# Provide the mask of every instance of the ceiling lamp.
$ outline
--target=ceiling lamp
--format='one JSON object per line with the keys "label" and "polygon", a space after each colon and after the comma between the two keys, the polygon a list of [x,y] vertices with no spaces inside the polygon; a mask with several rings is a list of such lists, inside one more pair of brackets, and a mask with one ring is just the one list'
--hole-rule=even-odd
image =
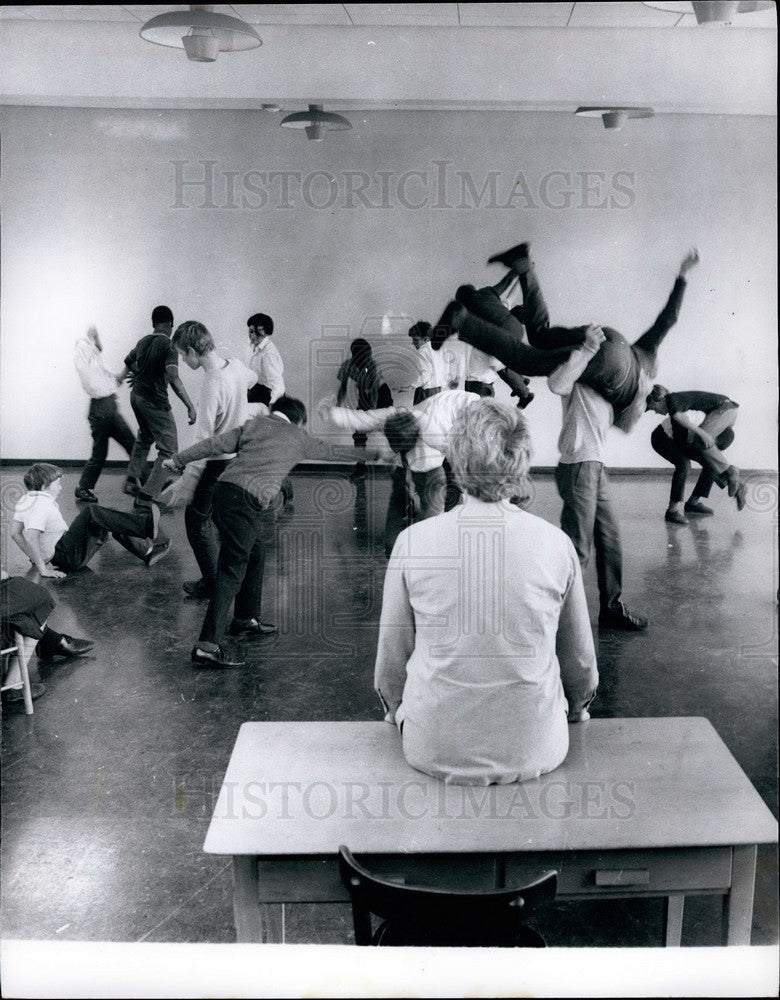
{"label": "ceiling lamp", "polygon": [[655,116],[652,107],[642,107],[600,106],[596,107],[584,106],[576,109],[575,114],[584,117],[601,117],[605,128],[609,130],[620,130],[628,118],[647,118]]}
{"label": "ceiling lamp", "polygon": [[692,2],[645,2],[645,6],[681,14],[695,14],[698,24],[730,24],[737,15],[753,13],[770,9],[776,5],[772,2],[763,2],[763,0],[753,0],[753,2],[732,2],[732,0],[692,0]]}
{"label": "ceiling lamp", "polygon": [[189,60],[199,62],[212,62],[217,59],[218,53],[254,49],[262,44],[261,38],[251,26],[238,18],[214,12],[213,5],[190,5],[189,11],[173,11],[156,16],[144,24],[139,35],[146,40],[163,46],[183,48]]}
{"label": "ceiling lamp", "polygon": [[287,116],[279,122],[281,126],[296,129],[305,129],[308,140],[322,141],[324,137],[324,132],[330,130],[347,130],[352,128],[351,123],[344,117],[335,113],[325,112],[322,104],[309,104],[309,111],[293,113]]}

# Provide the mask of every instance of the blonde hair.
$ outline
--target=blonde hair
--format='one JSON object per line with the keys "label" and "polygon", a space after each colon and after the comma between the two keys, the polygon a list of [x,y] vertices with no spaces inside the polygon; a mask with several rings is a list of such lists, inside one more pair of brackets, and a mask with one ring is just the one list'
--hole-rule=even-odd
{"label": "blonde hair", "polygon": [[492,399],[482,398],[473,402],[459,412],[453,424],[448,458],[457,483],[464,492],[487,503],[516,497],[523,486],[529,471],[532,449],[531,440],[526,421],[517,409]]}

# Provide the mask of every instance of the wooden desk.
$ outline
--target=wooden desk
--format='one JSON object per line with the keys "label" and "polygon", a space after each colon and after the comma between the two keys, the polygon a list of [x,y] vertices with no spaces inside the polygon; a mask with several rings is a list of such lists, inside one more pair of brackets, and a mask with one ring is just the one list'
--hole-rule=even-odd
{"label": "wooden desk", "polygon": [[569,727],[571,744],[567,759],[556,771],[530,782],[482,787],[447,785],[412,769],[403,758],[396,728],[384,722],[245,723],[240,730],[204,844],[205,852],[233,856],[235,922],[238,942],[283,940],[283,907],[267,905],[297,902],[348,902],[338,874],[337,847],[343,842],[372,869],[390,875],[405,875],[407,880],[481,888],[522,883],[552,868],[559,870],[559,898],[666,897],[665,944],[679,946],[685,894],[723,894],[725,939],[727,944],[750,944],[757,844],[777,841],[777,823],[708,720],[701,718],[596,720]]}

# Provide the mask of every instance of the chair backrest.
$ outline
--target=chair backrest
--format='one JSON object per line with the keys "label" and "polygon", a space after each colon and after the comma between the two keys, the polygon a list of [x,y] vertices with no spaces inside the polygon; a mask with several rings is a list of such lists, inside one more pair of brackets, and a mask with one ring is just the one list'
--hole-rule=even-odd
{"label": "chair backrest", "polygon": [[[339,847],[339,867],[342,880],[349,893],[352,904],[356,944],[365,945],[375,943],[420,944],[438,946],[511,946],[522,943],[523,925],[533,911],[554,899],[557,886],[557,872],[549,871],[533,882],[519,887],[469,891],[456,891],[448,889],[398,883],[372,874],[355,859],[347,847]],[[386,922],[375,936],[371,922],[372,913]]]}

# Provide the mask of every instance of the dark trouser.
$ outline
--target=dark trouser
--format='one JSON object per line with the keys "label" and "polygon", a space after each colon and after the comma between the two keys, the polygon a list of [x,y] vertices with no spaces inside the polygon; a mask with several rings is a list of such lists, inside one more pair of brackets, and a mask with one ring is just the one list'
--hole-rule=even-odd
{"label": "dark trouser", "polygon": [[428,388],[418,387],[414,389],[413,404],[414,407],[426,399],[441,392],[442,391],[441,387],[432,387]]}
{"label": "dark trouser", "polygon": [[203,580],[207,587],[213,588],[216,580],[219,545],[216,528],[213,521],[214,495],[217,480],[227,466],[228,460],[215,460],[206,463],[194,493],[184,512],[185,527],[188,541],[196,559]]}
{"label": "dark trouser", "polygon": [[622,591],[622,553],[618,524],[611,503],[607,473],[602,463],[590,461],[581,463],[559,464],[556,469],[556,483],[564,505],[561,514],[561,527],[573,543],[583,570],[588,562],[591,550],[595,548],[600,606],[602,613],[615,606],[620,599]]}
{"label": "dark trouser", "polygon": [[465,391],[473,393],[483,397],[494,397],[495,395],[494,385],[475,380],[467,379],[464,384]]}
{"label": "dark trouser", "polygon": [[[561,346],[567,339],[576,345],[584,341],[586,328],[551,327],[541,293],[534,281],[535,294],[523,308],[526,334],[538,346],[530,346],[523,341],[523,327],[516,318],[517,310],[510,314],[492,288],[476,290],[469,286],[458,288],[458,300],[466,309],[465,317],[456,321],[460,339],[496,358],[513,371],[527,375],[549,375],[570,356],[572,346]],[[581,376],[580,381],[596,390],[619,411],[632,401],[637,388],[640,362],[631,346],[619,332],[609,328],[603,328],[606,339]],[[532,269],[525,277],[534,276]]]}
{"label": "dark trouser", "polygon": [[130,428],[118,411],[116,397],[112,396],[91,400],[88,416],[93,443],[92,453],[83,470],[78,484],[79,488],[91,490],[96,484],[103,469],[107,457],[110,440],[115,440],[131,456],[135,443],[135,438]]}
{"label": "dark trouser", "polygon": [[389,557],[399,533],[415,521],[423,520],[443,512],[445,508],[446,476],[443,468],[439,467],[425,472],[412,472],[412,478],[420,503],[419,513],[415,515],[411,500],[407,488],[404,470],[399,466],[394,469],[391,479],[391,491],[386,518],[384,538],[385,553]]}
{"label": "dark trouser", "polygon": [[215,589],[208,606],[200,636],[201,641],[218,644],[228,624],[232,605],[234,619],[245,621],[260,617],[266,547],[272,541],[275,517],[273,505],[263,509],[257,499],[241,487],[228,482],[217,482],[214,494],[215,519],[221,541],[218,558]]}
{"label": "dark trouser", "polygon": [[[513,370],[526,375],[549,375],[571,353],[566,344],[576,345],[585,341],[586,327],[550,327],[548,310],[536,277],[535,269],[531,266],[519,275],[524,298],[523,306],[509,313],[493,288],[485,288],[478,291],[471,286],[460,286],[456,298],[466,309],[466,317],[457,321],[461,339],[496,358]],[[657,352],[667,333],[677,321],[686,283],[678,279],[667,303],[651,327],[632,346],[617,330],[602,326],[606,339],[578,380],[594,389],[608,401],[618,413],[632,402],[638,388],[640,369],[654,377],[657,367]],[[531,347],[522,341],[523,325]]]}
{"label": "dark trouser", "polygon": [[45,588],[23,577],[8,577],[0,583],[0,607],[2,611],[2,627],[4,644],[13,644],[12,632],[16,631],[27,637],[39,639],[43,636],[46,622],[54,608],[54,602]]}
{"label": "dark trouser", "polygon": [[260,403],[270,407],[271,399],[271,391],[269,387],[259,383],[254,384],[256,385],[250,387],[247,392],[247,401],[250,403]]}
{"label": "dark trouser", "polygon": [[[658,425],[651,435],[651,443],[654,450],[674,466],[670,495],[670,504],[680,503],[684,498],[686,482],[692,460],[703,466],[691,497],[707,498],[714,482],[722,489],[728,484],[719,466],[713,467],[708,457],[708,451],[695,444],[688,441],[686,437],[673,438],[665,432],[663,425]],[[728,426],[715,439],[715,447],[720,453],[734,441],[734,430]]]}
{"label": "dark trouser", "polygon": [[513,371],[530,376],[537,375],[547,376],[569,357],[571,349],[544,350],[525,344],[523,326],[505,306],[493,288],[476,289],[472,286],[460,286],[456,292],[457,300],[465,309],[462,313],[455,312],[453,327],[459,334],[461,340],[496,358]]}
{"label": "dark trouser", "polygon": [[[126,549],[139,558],[143,558],[148,551],[153,529],[151,512],[147,510],[128,513],[93,504],[82,510],[56,545],[51,564],[65,572],[72,572],[85,567],[110,534]],[[162,534],[158,534],[156,541],[161,543],[167,540]]]}
{"label": "dark trouser", "polygon": [[168,473],[162,468],[163,460],[170,457],[177,452],[178,446],[176,425],[170,409],[161,409],[149,400],[133,391],[131,395],[131,405],[139,426],[138,434],[131,456],[128,475],[142,482],[148,456],[152,444],[156,444],[157,454],[155,463],[149,476],[143,484],[145,492],[155,498],[159,495]]}

